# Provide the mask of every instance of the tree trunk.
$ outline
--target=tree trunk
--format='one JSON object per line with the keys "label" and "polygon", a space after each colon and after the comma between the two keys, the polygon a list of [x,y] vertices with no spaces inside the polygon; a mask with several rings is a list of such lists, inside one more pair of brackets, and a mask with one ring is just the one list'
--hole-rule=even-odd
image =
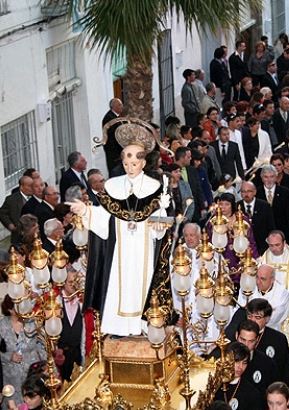
{"label": "tree trunk", "polygon": [[151,64],[145,64],[135,57],[128,59],[127,71],[123,79],[124,107],[125,112],[128,116],[138,118],[146,121],[150,121],[153,115],[152,104],[152,77],[153,79]]}

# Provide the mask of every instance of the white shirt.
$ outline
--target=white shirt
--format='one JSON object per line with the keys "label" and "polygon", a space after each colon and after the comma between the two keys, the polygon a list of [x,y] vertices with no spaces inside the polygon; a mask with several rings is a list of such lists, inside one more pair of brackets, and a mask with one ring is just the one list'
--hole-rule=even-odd
{"label": "white shirt", "polygon": [[247,168],[244,152],[242,139],[242,135],[240,131],[238,130],[232,130],[229,128],[230,137],[230,141],[234,142],[238,144],[241,160],[243,169],[246,170]]}
{"label": "white shirt", "polygon": [[87,189],[87,185],[85,179],[83,178],[84,174],[72,168],[71,168],[72,170],[78,178],[82,184],[84,184]]}
{"label": "white shirt", "polygon": [[219,141],[219,149],[221,156],[223,151],[223,145],[225,149],[225,151],[226,155],[228,151],[228,142],[225,143],[220,140]]}
{"label": "white shirt", "polygon": [[251,215],[253,215],[255,203],[256,202],[256,198],[255,198],[249,203],[248,203],[244,201],[243,202],[245,210],[246,213],[247,211],[247,207],[250,206],[251,208]]}

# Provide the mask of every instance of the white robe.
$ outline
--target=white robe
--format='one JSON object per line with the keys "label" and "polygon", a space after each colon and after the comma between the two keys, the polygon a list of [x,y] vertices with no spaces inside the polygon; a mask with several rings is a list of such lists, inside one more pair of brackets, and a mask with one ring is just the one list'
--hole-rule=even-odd
{"label": "white robe", "polygon": [[[273,309],[273,312],[269,321],[268,326],[281,332],[281,328],[284,321],[288,317],[289,309],[289,292],[281,285],[276,281],[275,281],[273,286],[271,290],[264,295],[259,291],[257,287],[251,296],[249,297],[249,301],[256,298],[263,298],[267,300],[271,305]],[[246,302],[246,296],[243,295],[240,288],[238,302],[241,306],[245,306]]]}
{"label": "white robe", "polygon": [[[156,231],[148,226],[148,220],[137,222],[137,228],[135,232],[128,231],[128,222],[115,217],[115,227],[116,239],[110,274],[104,308],[101,327],[101,332],[120,336],[137,335],[141,334],[142,328],[141,318],[154,271],[154,248],[156,239],[161,239],[166,231]],[[130,181],[126,175],[112,178],[106,182],[105,189],[112,198],[119,199],[124,199],[128,197],[132,188],[135,195],[141,199],[156,192],[160,185],[159,182],[147,176],[142,173]],[[91,207],[89,212],[83,218],[85,226],[103,239],[107,239],[109,234],[109,222],[111,214],[101,206],[97,207]],[[151,215],[160,215],[159,210]]]}
{"label": "white robe", "polygon": [[268,249],[265,251],[261,258],[261,263],[269,265],[273,267],[275,271],[275,278],[278,283],[282,285],[286,288],[288,289],[289,283],[289,248],[287,244],[286,244],[284,248],[283,253],[280,255],[275,255]]}

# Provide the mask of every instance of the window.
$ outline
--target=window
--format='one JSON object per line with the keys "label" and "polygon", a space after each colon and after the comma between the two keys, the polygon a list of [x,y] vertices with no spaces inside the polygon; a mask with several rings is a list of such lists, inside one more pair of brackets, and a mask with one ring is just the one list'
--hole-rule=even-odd
{"label": "window", "polygon": [[5,185],[6,193],[9,194],[12,188],[18,185],[18,181],[27,167],[28,168],[38,168],[38,154],[35,127],[35,115],[33,111],[1,127],[1,132],[2,150],[4,169]]}
{"label": "window", "polygon": [[76,41],[72,40],[61,44],[47,49],[47,67],[49,87],[49,91],[53,91],[57,86],[57,85],[64,84],[76,77],[75,58],[75,42]]}
{"label": "window", "polygon": [[280,33],[285,32],[286,32],[285,11],[285,0],[273,0],[271,1],[272,13],[272,36],[273,40],[277,39]]}
{"label": "window", "polygon": [[0,16],[5,15],[9,13],[10,13],[9,7],[8,4],[8,0],[0,0]]}

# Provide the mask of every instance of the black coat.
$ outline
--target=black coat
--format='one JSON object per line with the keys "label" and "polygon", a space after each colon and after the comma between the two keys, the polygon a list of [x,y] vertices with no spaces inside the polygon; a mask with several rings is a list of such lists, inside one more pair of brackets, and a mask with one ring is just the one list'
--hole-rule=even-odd
{"label": "black coat", "polygon": [[273,125],[278,141],[278,145],[283,142],[288,138],[289,130],[289,112],[287,116],[287,121],[285,122],[278,108],[273,115],[272,119],[273,121]]}
{"label": "black coat", "polygon": [[279,81],[282,81],[283,77],[289,72],[289,60],[286,60],[283,54],[279,56],[276,61],[277,63],[277,72]]}
{"label": "black coat", "polygon": [[235,54],[235,52],[229,57],[229,61],[231,76],[232,83],[234,86],[238,84],[242,79],[248,75],[248,68],[247,63],[240,58],[240,56]]}
{"label": "black coat", "polygon": [[[271,231],[275,229],[275,225],[273,213],[272,208],[267,202],[261,199],[256,198],[255,204],[252,217],[250,217],[250,220],[259,255],[262,255],[268,247],[267,242],[266,244],[266,239]],[[244,202],[240,201],[239,203],[243,212],[246,213],[247,209],[245,209]]]}
{"label": "black coat", "polygon": [[44,224],[46,221],[50,219],[55,218],[55,215],[54,210],[51,209],[49,205],[48,206],[45,202],[41,202],[36,208],[34,214],[38,218],[38,222],[41,236],[42,241],[43,240],[45,239],[44,230]]}
{"label": "black coat", "polygon": [[193,166],[189,166],[187,167],[186,167],[188,178],[188,182],[190,186],[194,198],[195,204],[195,209],[192,221],[195,222],[199,222],[201,214],[201,210],[205,208],[204,203],[205,199],[197,169],[196,170]]}
{"label": "black coat", "polygon": [[[5,200],[0,209],[0,221],[7,229],[9,224],[14,224],[19,229],[19,220],[21,213],[22,208],[26,202],[23,196],[20,191],[17,192],[6,197]],[[11,232],[11,243],[17,243],[19,239],[19,235],[18,230]]]}
{"label": "black coat", "polygon": [[[276,185],[274,198],[273,199],[272,207],[274,218],[276,229],[282,230],[288,243],[289,239],[289,191],[286,187]],[[260,199],[267,201],[263,184],[257,188],[257,194],[256,196]]]}
{"label": "black coat", "polygon": [[[110,177],[111,175],[111,171],[120,161],[120,156],[122,149],[122,148],[118,143],[115,137],[115,133],[116,129],[119,125],[120,124],[113,125],[115,126],[110,127],[107,134],[108,138],[106,144],[104,145],[104,149],[106,156],[107,165],[109,172]],[[116,118],[117,118],[117,116],[113,111],[109,110],[105,115],[102,121],[102,127],[108,123],[110,121]]]}
{"label": "black coat", "polygon": [[273,96],[273,101],[276,103],[278,103],[279,82],[278,77],[277,79],[277,85],[276,83],[273,79],[270,73],[266,72],[261,81],[261,87],[268,87],[271,89]]}
{"label": "black coat", "polygon": [[21,213],[21,215],[30,214],[34,215],[35,214],[35,210],[40,203],[33,195],[24,205],[22,208]]}
{"label": "black coat", "polygon": [[221,89],[222,93],[226,93],[231,86],[231,81],[229,75],[228,70],[225,64],[221,62],[217,59],[213,59],[210,64],[210,81],[215,83],[216,87]]}
{"label": "black coat", "polygon": [[[61,201],[64,202],[65,200],[65,194],[66,190],[74,184],[77,183],[83,183],[78,177],[75,173],[70,167],[69,169],[64,172],[61,178],[60,183],[60,187]],[[87,186],[87,182],[85,178],[85,180]]]}
{"label": "black coat", "polygon": [[241,160],[238,144],[234,142],[230,141],[228,143],[228,147],[226,157],[225,159],[222,157],[219,148],[219,141],[217,140],[210,144],[214,147],[218,161],[220,165],[222,173],[225,174],[230,174],[234,179],[236,176],[236,166],[239,176],[243,179],[244,177],[244,172]]}

